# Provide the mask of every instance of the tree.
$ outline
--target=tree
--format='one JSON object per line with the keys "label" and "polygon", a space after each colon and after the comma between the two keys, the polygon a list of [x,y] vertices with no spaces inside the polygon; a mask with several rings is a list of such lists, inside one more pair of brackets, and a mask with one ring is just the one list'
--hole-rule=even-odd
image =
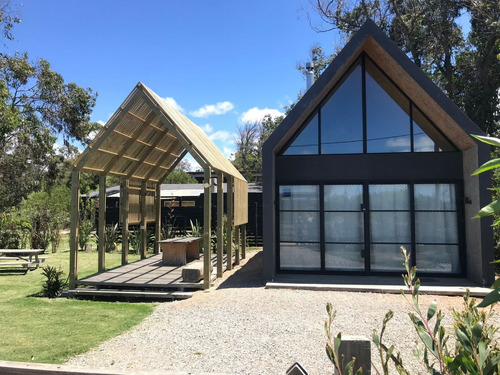
{"label": "tree", "polygon": [[1,33],[3,37],[9,40],[13,39],[12,29],[15,24],[21,23],[21,19],[15,15],[13,9],[11,8],[10,1],[0,1],[0,29],[2,29]]}
{"label": "tree", "polygon": [[[500,52],[500,36],[498,20],[500,16],[498,1],[492,0],[357,0],[353,2],[347,2],[343,0],[314,0],[315,10],[320,16],[326,28],[315,27],[317,31],[339,30],[348,38],[369,18],[373,19],[417,65],[453,100],[488,134],[497,134],[499,115],[497,109],[499,104],[498,91],[500,84],[500,62],[497,57]],[[466,37],[458,21],[465,11],[471,18],[471,33]],[[321,73],[325,58],[316,52],[319,59],[315,66]]]}
{"label": "tree", "polygon": [[61,135],[67,148],[70,149],[69,141],[78,141],[84,144],[89,142],[89,134],[99,128],[99,124],[90,122],[90,114],[95,104],[96,96],[90,88],[84,89],[73,83],[65,83],[61,75],[53,71],[47,61],[40,59],[36,62],[30,62],[27,53],[21,55],[16,53],[13,57],[0,53],[0,177],[0,210],[17,204],[32,191],[40,190],[44,184],[50,184],[61,161],[54,148],[57,136]]}
{"label": "tree", "polygon": [[175,170],[171,172],[165,180],[164,183],[169,184],[195,184],[198,182],[186,172],[182,170],[179,170],[175,169]]}
{"label": "tree", "polygon": [[273,117],[267,113],[261,122],[253,123],[246,123],[242,126],[238,128],[238,132],[235,139],[236,147],[235,157],[233,164],[249,182],[254,182],[259,180],[258,175],[262,174],[262,146],[267,139],[283,120],[284,116]]}

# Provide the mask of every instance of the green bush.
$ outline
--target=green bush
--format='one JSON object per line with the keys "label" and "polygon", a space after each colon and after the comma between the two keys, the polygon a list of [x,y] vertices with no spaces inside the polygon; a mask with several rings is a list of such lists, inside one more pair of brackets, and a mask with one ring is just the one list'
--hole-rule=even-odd
{"label": "green bush", "polygon": [[60,230],[69,226],[70,199],[70,192],[68,188],[64,187],[55,187],[48,191],[33,192],[25,199],[23,199],[17,212],[19,219],[23,224],[18,227],[18,231],[28,234],[30,247],[36,249],[47,249],[50,243],[52,246],[52,252],[56,252],[60,242]]}
{"label": "green bush", "polygon": [[[115,251],[118,245],[121,241],[121,231],[117,223],[114,225],[108,225],[105,227],[104,240],[104,248],[106,253],[111,253]],[[100,237],[96,232],[96,237],[97,245],[99,246]]]}
{"label": "green bush", "polygon": [[17,249],[21,248],[24,243],[25,232],[26,234],[28,227],[15,213],[5,212],[0,213],[0,248],[7,249]]}
{"label": "green bush", "polygon": [[93,223],[89,220],[84,219],[80,221],[79,231],[79,235],[78,239],[79,245],[80,250],[85,250],[85,245],[89,242],[91,234],[91,232],[93,228]]}
{"label": "green bush", "polygon": [[[403,293],[412,307],[412,311],[409,316],[422,344],[413,352],[425,366],[429,374],[437,375],[454,374],[472,374],[491,375],[498,374],[500,359],[500,348],[496,339],[498,328],[490,324],[489,320],[493,313],[493,309],[479,310],[475,300],[470,297],[468,290],[464,297],[464,306],[462,311],[453,310],[453,325],[452,332],[455,343],[453,347],[449,346],[450,336],[441,322],[444,317],[434,300],[425,312],[420,305],[419,297],[420,280],[416,278],[416,267],[409,268],[409,256],[403,246],[402,251],[405,261],[406,274],[402,276],[408,292],[408,297]],[[389,375],[389,364],[392,363],[399,374],[409,374],[404,365],[399,353],[394,352],[395,347],[384,343],[383,336],[387,325],[394,315],[390,309],[384,318],[380,333],[374,331],[372,339],[378,350],[381,361],[382,371],[375,372]],[[340,332],[334,339],[331,330],[331,324],[336,314],[331,304],[327,305],[328,319],[325,323],[325,328],[328,340],[326,346],[326,352],[339,375],[352,373],[354,359],[344,366],[338,352],[341,340]]]}
{"label": "green bush", "polygon": [[42,269],[42,274],[46,279],[43,285],[43,296],[49,298],[55,298],[61,295],[62,291],[66,288],[68,284],[67,280],[64,276],[64,272],[59,268],[54,267],[56,266],[43,266]]}

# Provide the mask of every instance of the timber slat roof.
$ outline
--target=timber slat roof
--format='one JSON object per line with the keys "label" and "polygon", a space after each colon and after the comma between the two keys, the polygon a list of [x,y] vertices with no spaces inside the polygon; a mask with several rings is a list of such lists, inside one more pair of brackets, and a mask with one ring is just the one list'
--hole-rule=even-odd
{"label": "timber slat roof", "polygon": [[75,161],[75,170],[104,175],[111,175],[132,180],[156,182],[162,181],[173,169],[188,151],[198,163],[204,168],[208,166],[217,171],[246,182],[244,178],[207,135],[195,124],[147,87],[139,82],[119,108],[102,129],[92,142]]}

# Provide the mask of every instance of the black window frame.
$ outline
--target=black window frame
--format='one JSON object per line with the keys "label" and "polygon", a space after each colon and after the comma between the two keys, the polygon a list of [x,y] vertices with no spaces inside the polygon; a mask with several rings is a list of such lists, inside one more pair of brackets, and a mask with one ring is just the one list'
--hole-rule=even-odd
{"label": "black window frame", "polygon": [[[434,151],[415,151],[415,144],[414,140],[415,136],[413,122],[414,124],[414,108],[417,108],[434,129],[449,145],[453,149],[445,152],[460,151],[441,130],[430,119],[420,107],[416,105],[413,101],[380,67],[366,52],[362,52],[358,58],[353,62],[332,88],[311,112],[304,122],[279,151],[277,155],[284,155],[289,157],[304,156],[300,154],[291,154],[285,155],[285,153],[289,147],[306,127],[316,114],[318,114],[318,136],[317,153],[308,155],[343,155],[347,153],[322,153],[321,127],[322,127],[321,109],[328,101],[359,63],[362,69],[362,113],[363,154],[383,154],[383,152],[369,153],[367,150],[367,132],[366,87],[366,64],[367,58],[380,72],[409,102],[409,111],[410,147],[409,153],[435,153],[438,151],[436,146]],[[390,154],[400,154],[397,152],[386,152]],[[350,153],[354,155],[362,153]]]}
{"label": "black window frame", "polygon": [[[276,243],[276,274],[313,274],[336,275],[384,276],[400,276],[402,271],[371,271],[370,211],[369,204],[369,185],[394,184],[405,184],[409,185],[410,198],[411,248],[406,250],[410,253],[412,265],[416,265],[416,244],[415,233],[416,229],[415,222],[415,204],[414,185],[419,184],[453,184],[455,188],[455,200],[459,256],[460,262],[460,273],[441,273],[420,271],[419,275],[427,277],[466,277],[467,273],[466,267],[465,238],[465,203],[463,199],[463,180],[422,180],[368,180],[330,181],[277,181],[275,186],[277,199],[275,207]],[[320,270],[300,270],[280,269],[280,226],[279,188],[283,185],[319,185],[320,211],[319,223],[320,227],[320,246],[321,266]],[[365,269],[361,271],[351,270],[326,270],[325,265],[325,224],[324,191],[324,185],[363,185],[364,227]]]}

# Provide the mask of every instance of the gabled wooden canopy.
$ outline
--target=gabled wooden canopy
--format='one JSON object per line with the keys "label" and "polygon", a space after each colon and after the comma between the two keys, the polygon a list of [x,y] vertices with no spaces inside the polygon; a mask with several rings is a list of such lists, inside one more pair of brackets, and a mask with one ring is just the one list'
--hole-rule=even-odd
{"label": "gabled wooden canopy", "polygon": [[203,168],[210,167],[215,171],[245,182],[244,178],[212,141],[201,129],[143,84],[139,82],[119,108],[88,147],[84,151],[74,163],[75,171],[92,173],[102,175],[113,175],[123,179],[156,182],[161,182],[185,155],[188,151]]}
{"label": "gabled wooden canopy", "polygon": [[[227,269],[232,269],[232,231],[235,230],[235,237],[239,242],[239,228],[248,222],[247,191],[247,181],[201,129],[143,84],[139,82],[119,108],[75,162],[72,177],[72,199],[70,257],[70,288],[74,287],[78,278],[77,260],[80,212],[79,214],[79,200],[80,172],[99,174],[99,237],[105,238],[105,193],[106,175],[118,176],[122,182],[120,203],[122,236],[122,264],[127,264],[129,243],[128,236],[130,206],[134,206],[135,222],[140,222],[142,240],[141,257],[146,258],[147,238],[146,231],[149,218],[154,216],[156,241],[155,252],[159,252],[159,241],[161,237],[161,184],[168,175],[184,157],[189,152],[204,170],[204,221],[203,236],[206,244],[211,243],[211,213],[212,171],[216,172],[219,186],[217,225],[218,234],[217,261],[217,274],[222,277],[223,249],[223,178],[227,180],[228,205],[227,228]],[[204,288],[210,287],[211,275],[211,265],[210,246],[204,246]],[[100,272],[105,270],[105,262],[104,241],[100,241],[98,247]],[[134,189],[139,191],[133,203],[129,196],[129,190]],[[239,265],[239,244],[235,256],[235,263]],[[154,206],[150,203],[153,199],[151,192],[154,192]]]}

